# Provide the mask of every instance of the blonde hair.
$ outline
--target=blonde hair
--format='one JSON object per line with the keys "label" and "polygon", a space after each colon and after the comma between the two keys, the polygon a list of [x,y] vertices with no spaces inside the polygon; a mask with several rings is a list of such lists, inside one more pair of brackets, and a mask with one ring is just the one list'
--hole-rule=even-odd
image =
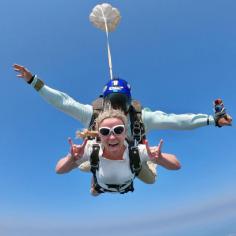
{"label": "blonde hair", "polygon": [[110,118],[116,118],[121,120],[125,126],[125,130],[127,130],[128,123],[127,118],[127,117],[122,110],[114,109],[107,109],[100,113],[95,121],[96,123],[96,130],[98,130],[100,125],[101,124],[103,120]]}
{"label": "blonde hair", "polygon": [[95,131],[90,131],[92,130],[85,129],[82,131],[76,131],[76,137],[79,138],[85,138],[89,136],[92,137],[97,137],[98,135],[98,130],[100,125],[103,120],[110,118],[116,118],[121,120],[125,126],[125,130],[127,131],[128,126],[128,122],[127,117],[122,110],[114,109],[110,108],[105,110],[100,113],[99,114],[95,121]]}

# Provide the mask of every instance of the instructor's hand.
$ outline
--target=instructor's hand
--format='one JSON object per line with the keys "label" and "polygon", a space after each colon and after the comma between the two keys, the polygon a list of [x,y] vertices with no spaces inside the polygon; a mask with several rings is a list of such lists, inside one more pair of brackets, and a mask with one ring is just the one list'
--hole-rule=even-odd
{"label": "instructor's hand", "polygon": [[226,115],[218,120],[219,127],[220,126],[228,126],[232,125],[232,117],[230,115],[226,114]]}
{"label": "instructor's hand", "polygon": [[22,78],[27,82],[29,82],[32,78],[33,76],[29,70],[23,66],[16,64],[14,64],[13,67],[15,71],[19,73],[18,75],[17,73],[17,77]]}

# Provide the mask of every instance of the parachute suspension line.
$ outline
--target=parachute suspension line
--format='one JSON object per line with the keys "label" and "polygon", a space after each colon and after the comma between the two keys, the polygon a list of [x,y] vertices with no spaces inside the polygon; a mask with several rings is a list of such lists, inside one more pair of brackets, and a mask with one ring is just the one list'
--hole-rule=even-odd
{"label": "parachute suspension line", "polygon": [[113,79],[112,64],[111,54],[110,50],[109,37],[107,24],[107,20],[104,14],[103,8],[100,6],[99,5],[100,10],[101,10],[105,25],[106,32],[107,44],[108,59],[109,67],[110,76],[111,80]]}

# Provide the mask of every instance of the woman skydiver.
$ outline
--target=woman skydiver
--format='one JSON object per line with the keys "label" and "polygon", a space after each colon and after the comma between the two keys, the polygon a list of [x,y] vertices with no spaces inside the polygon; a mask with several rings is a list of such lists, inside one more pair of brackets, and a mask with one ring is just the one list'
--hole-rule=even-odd
{"label": "woman skydiver", "polygon": [[[73,145],[70,139],[69,142],[71,146],[69,154],[63,158],[59,160],[56,166],[56,172],[60,174],[69,172],[73,169],[76,168],[84,162],[90,160],[91,164],[91,170],[93,174],[93,183],[91,189],[91,194],[95,196],[104,192],[114,192],[125,193],[129,191],[133,191],[133,181],[137,172],[133,169],[132,169],[134,161],[132,161],[133,155],[131,152],[129,143],[126,141],[128,124],[127,121],[127,116],[120,110],[109,109],[101,112],[96,120],[96,130],[100,139],[100,143],[95,140],[85,140],[82,145]],[[148,142],[144,144],[138,144],[135,151],[138,156],[141,165],[149,160],[170,170],[177,170],[180,168],[180,164],[174,155],[161,152],[161,149],[163,141],[161,140],[158,146],[154,147],[149,147]]]}

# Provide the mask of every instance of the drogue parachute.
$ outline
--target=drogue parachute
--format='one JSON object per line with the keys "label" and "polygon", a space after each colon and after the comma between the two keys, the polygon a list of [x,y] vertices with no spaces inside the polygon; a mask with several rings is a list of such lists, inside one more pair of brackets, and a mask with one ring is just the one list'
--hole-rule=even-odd
{"label": "drogue parachute", "polygon": [[89,17],[90,20],[94,26],[106,32],[107,44],[108,61],[109,67],[110,77],[112,81],[113,78],[112,63],[111,52],[109,42],[109,32],[111,32],[115,30],[121,18],[120,13],[118,9],[113,7],[110,4],[106,3],[102,3],[104,4],[99,4],[94,7]]}
{"label": "drogue parachute", "polygon": [[99,4],[94,7],[89,17],[90,21],[92,22],[94,26],[102,30],[108,32],[106,31],[111,32],[115,30],[120,21],[121,17],[120,13],[118,9],[113,7],[110,4],[106,3],[102,3],[104,4]]}

